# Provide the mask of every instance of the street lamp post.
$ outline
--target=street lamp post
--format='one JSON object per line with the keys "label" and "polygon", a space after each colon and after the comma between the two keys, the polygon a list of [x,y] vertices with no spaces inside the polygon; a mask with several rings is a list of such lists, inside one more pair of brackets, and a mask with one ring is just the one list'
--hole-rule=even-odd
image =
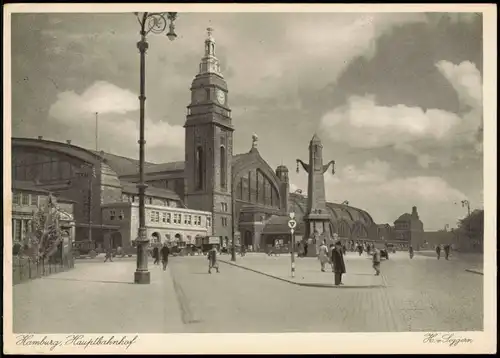
{"label": "street lamp post", "polygon": [[150,273],[148,270],[148,260],[147,251],[148,239],[146,234],[145,215],[145,191],[147,187],[145,183],[144,169],[145,159],[145,99],[145,56],[149,45],[146,40],[146,36],[151,32],[158,34],[162,33],[168,28],[167,36],[172,42],[177,36],[174,30],[174,22],[177,16],[177,12],[159,13],[151,13],[147,12],[135,14],[140,25],[140,33],[141,39],[137,44],[140,54],[140,93],[139,97],[140,105],[140,129],[139,150],[139,182],[137,186],[139,193],[139,223],[138,236],[136,241],[137,245],[137,267],[133,277],[136,284],[150,284]]}

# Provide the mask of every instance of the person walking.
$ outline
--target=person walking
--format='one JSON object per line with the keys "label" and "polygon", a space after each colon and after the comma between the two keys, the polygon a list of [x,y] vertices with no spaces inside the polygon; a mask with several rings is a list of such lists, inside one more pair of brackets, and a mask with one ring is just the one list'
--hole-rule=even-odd
{"label": "person walking", "polygon": [[104,262],[107,262],[109,260],[111,262],[113,262],[112,257],[112,249],[109,247],[108,247],[105,254],[105,258]]}
{"label": "person walking", "polygon": [[439,245],[437,245],[436,250],[437,258],[439,261],[441,254],[441,246]]}
{"label": "person walking", "polygon": [[152,255],[154,259],[154,265],[159,265],[160,255],[160,251],[159,247],[155,245],[152,252]]}
{"label": "person walking", "polygon": [[363,252],[363,248],[361,244],[358,244],[358,250],[359,256],[361,256]]}
{"label": "person walking", "polygon": [[372,248],[370,244],[368,242],[367,245],[367,254],[370,255],[371,255]]}
{"label": "person walking", "polygon": [[379,249],[375,249],[373,253],[373,267],[375,271],[375,275],[378,276],[380,275],[381,259],[380,251]]}
{"label": "person walking", "polygon": [[245,245],[241,245],[240,256],[243,257],[245,256],[246,252],[246,247]]}
{"label": "person walking", "polygon": [[337,241],[335,244],[335,248],[332,252],[331,256],[332,258],[334,277],[334,282],[336,286],[341,285],[343,285],[342,280],[342,274],[346,273],[345,263],[344,262],[341,242]]}
{"label": "person walking", "polygon": [[217,260],[217,251],[215,247],[215,245],[213,245],[211,251],[210,249],[207,255],[207,258],[209,262],[209,266],[208,273],[211,274],[211,269],[214,268],[215,268],[217,273],[219,273],[219,266]]}
{"label": "person walking", "polygon": [[[160,252],[162,260],[163,267],[163,271],[165,271],[167,267],[168,263],[168,257],[170,253],[169,247],[168,246],[166,242],[165,242]],[[157,247],[154,248],[158,249]]]}
{"label": "person walking", "polygon": [[409,249],[409,253],[410,259],[412,259],[414,255],[414,251],[412,246],[410,244]]}
{"label": "person walking", "polygon": [[444,247],[445,255],[445,259],[448,260],[449,260],[450,249],[450,245],[445,245]]}
{"label": "person walking", "polygon": [[[329,254],[329,263],[331,267],[332,272],[334,272],[334,267],[332,257],[333,251],[335,250],[335,246],[334,244],[330,244],[329,249],[328,256]],[[345,255],[345,252],[342,253]]]}
{"label": "person walking", "polygon": [[303,252],[304,252],[303,256],[306,257],[307,257],[308,253],[308,243],[306,240],[303,245]]}
{"label": "person walking", "polygon": [[327,264],[329,260],[328,257],[328,249],[324,240],[319,248],[319,253],[318,257],[320,261],[321,268],[321,272],[325,272],[325,268],[326,262]]}

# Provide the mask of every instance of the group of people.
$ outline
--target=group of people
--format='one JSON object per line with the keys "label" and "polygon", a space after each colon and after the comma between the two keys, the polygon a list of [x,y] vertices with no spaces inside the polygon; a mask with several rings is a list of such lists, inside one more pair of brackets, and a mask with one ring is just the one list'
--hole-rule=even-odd
{"label": "group of people", "polygon": [[[168,263],[168,259],[170,252],[170,250],[167,244],[168,243],[164,243],[160,250],[159,246],[154,246],[152,255],[153,255],[155,265],[159,265],[160,259],[161,258],[164,272],[167,267]],[[211,274],[212,269],[216,269],[216,272],[219,273],[219,265],[217,259],[217,250],[216,245],[213,245],[211,249],[207,252],[208,266],[208,273]]]}
{"label": "group of people", "polygon": [[154,261],[154,265],[159,265],[160,261],[160,257],[162,262],[164,272],[166,270],[168,263],[168,258],[170,253],[170,249],[165,241],[160,250],[159,246],[154,246],[152,253],[152,254]]}
{"label": "group of people", "polygon": [[343,257],[345,253],[341,242],[337,241],[335,244],[331,244],[329,249],[326,245],[326,241],[322,243],[319,249],[319,253],[318,257],[320,261],[321,267],[321,271],[325,273],[325,267],[328,262],[331,265],[332,271],[334,274],[334,281],[335,285],[343,285],[342,280],[342,275],[346,273],[345,263]]}
{"label": "group of people", "polygon": [[437,259],[439,260],[441,256],[441,251],[443,250],[445,254],[445,259],[448,260],[449,260],[449,256],[451,249],[451,247],[448,243],[447,245],[444,245],[442,249],[441,246],[442,245],[437,245],[436,248]]}
{"label": "group of people", "polygon": [[[342,275],[346,273],[344,258],[346,251],[345,245],[338,241],[334,244],[331,244],[329,248],[326,245],[326,241],[324,241],[319,248],[319,253],[318,257],[320,262],[322,272],[326,272],[326,265],[329,264],[335,277],[334,282],[335,285],[343,285],[342,280]],[[375,275],[379,277],[381,270],[381,251],[373,246],[367,251],[372,257],[372,266],[375,271]]]}

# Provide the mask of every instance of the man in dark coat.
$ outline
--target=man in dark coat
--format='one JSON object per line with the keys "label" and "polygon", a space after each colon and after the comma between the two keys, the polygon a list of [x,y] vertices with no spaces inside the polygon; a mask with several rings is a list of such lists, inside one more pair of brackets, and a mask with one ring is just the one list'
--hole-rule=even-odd
{"label": "man in dark coat", "polygon": [[335,249],[331,252],[333,266],[333,270],[335,278],[335,285],[343,285],[342,280],[342,274],[346,273],[345,265],[343,257],[342,245],[340,241],[335,242]]}
{"label": "man in dark coat", "polygon": [[168,263],[168,258],[170,251],[168,247],[166,241],[160,251],[163,267],[164,272],[166,270]]}
{"label": "man in dark coat", "polygon": [[152,255],[154,259],[154,263],[155,265],[159,265],[160,253],[159,247],[157,246],[156,245],[153,249]]}
{"label": "man in dark coat", "polygon": [[445,255],[445,259],[448,260],[449,260],[450,249],[450,245],[445,245],[444,247]]}
{"label": "man in dark coat", "polygon": [[441,246],[439,245],[437,245],[436,249],[437,257],[438,261],[440,259],[441,251]]}
{"label": "man in dark coat", "polygon": [[209,264],[209,266],[208,273],[211,274],[211,269],[214,268],[215,268],[217,273],[219,273],[219,265],[217,259],[217,250],[214,244],[211,249],[211,250],[208,251],[207,257]]}

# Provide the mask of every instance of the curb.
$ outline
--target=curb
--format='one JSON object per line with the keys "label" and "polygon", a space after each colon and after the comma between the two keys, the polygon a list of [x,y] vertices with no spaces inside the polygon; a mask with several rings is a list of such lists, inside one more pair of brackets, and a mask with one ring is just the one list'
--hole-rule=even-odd
{"label": "curb", "polygon": [[465,269],[466,272],[468,272],[480,275],[484,275],[484,273],[480,271],[472,269]]}
{"label": "curb", "polygon": [[346,289],[353,288],[386,288],[386,285],[371,285],[359,286],[361,285],[353,286],[337,286],[333,284],[313,283],[305,283],[297,282],[269,274],[256,270],[219,259],[220,262],[240,268],[246,270],[253,272],[275,279],[292,284],[300,286],[308,287],[325,288]]}

